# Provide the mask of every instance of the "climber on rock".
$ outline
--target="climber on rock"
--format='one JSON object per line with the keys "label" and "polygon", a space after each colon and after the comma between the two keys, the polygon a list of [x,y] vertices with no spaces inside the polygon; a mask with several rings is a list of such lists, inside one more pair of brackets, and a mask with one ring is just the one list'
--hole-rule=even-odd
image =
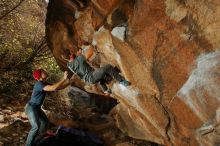
{"label": "climber on rock", "polygon": [[65,88],[70,83],[68,78],[67,77],[67,72],[64,72],[64,76],[63,77],[60,81],[56,83],[51,85],[46,82],[47,76],[47,72],[42,69],[38,69],[33,72],[33,76],[36,81],[37,81],[34,85],[32,94],[31,98],[28,102],[25,107],[25,113],[26,113],[30,123],[32,127],[28,135],[25,146],[32,146],[37,136],[41,135],[42,134],[46,131],[46,127],[48,126],[49,122],[44,112],[42,111],[41,107],[43,103],[47,92],[59,90]]}
{"label": "climber on rock", "polygon": [[[70,59],[68,59],[67,67],[75,74],[77,75],[83,80],[88,83],[95,84],[99,82],[104,93],[107,94],[111,94],[111,90],[108,88],[107,88],[105,80],[106,76],[110,76],[111,78],[115,79],[121,84],[125,86],[129,86],[131,84],[129,81],[125,80],[125,78],[121,76],[117,70],[111,65],[109,64],[99,68],[94,69],[87,61],[89,59],[90,55],[90,53],[89,53],[82,55],[82,49],[80,49],[74,54],[70,54]],[[65,60],[67,60],[66,58]]]}

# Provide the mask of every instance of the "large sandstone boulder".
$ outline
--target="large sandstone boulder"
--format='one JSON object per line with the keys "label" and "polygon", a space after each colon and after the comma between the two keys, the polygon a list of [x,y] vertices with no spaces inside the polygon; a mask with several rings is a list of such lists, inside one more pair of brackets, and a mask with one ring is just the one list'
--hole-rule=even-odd
{"label": "large sandstone boulder", "polygon": [[48,44],[61,68],[66,70],[65,61],[60,57],[68,51],[75,52],[80,45],[80,42],[85,41],[95,46],[96,55],[101,57],[100,66],[109,63],[120,68],[123,75],[132,82],[132,87],[124,87],[116,83],[111,86],[115,97],[120,103],[111,111],[119,128],[130,136],[136,138],[151,141],[168,146],[172,145],[179,146],[196,146],[198,145],[211,146],[220,144],[219,129],[220,112],[219,108],[220,94],[220,50],[216,48],[220,47],[219,33],[220,17],[220,4],[218,0],[202,1],[156,0],[158,1],[144,0],[108,0],[104,1],[100,0],[83,1],[77,0],[73,1],[69,0],[50,0],[47,14],[46,29]]}

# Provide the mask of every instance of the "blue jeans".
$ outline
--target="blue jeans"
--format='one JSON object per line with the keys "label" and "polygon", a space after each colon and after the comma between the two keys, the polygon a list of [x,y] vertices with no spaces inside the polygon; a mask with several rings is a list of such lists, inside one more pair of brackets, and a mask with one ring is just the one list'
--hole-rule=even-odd
{"label": "blue jeans", "polygon": [[41,109],[41,107],[29,104],[28,102],[25,107],[25,112],[27,115],[30,123],[32,127],[29,133],[26,141],[26,145],[24,146],[32,146],[37,135],[43,134],[46,130],[46,127],[48,123],[48,120],[45,114]]}

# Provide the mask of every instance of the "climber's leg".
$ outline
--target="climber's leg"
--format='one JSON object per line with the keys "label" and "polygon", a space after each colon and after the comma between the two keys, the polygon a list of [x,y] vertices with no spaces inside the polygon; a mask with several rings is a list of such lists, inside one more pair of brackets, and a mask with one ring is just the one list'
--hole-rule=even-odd
{"label": "climber's leg", "polygon": [[105,94],[111,94],[111,89],[109,89],[106,85],[106,84],[105,80],[102,79],[99,83],[100,86],[102,90]]}
{"label": "climber's leg", "polygon": [[113,78],[120,82],[122,84],[126,86],[130,85],[130,82],[129,82],[116,71],[112,66],[112,65],[109,64],[105,66],[97,69],[93,72],[92,77],[94,83],[98,82],[103,79],[104,79],[105,75],[109,75]]}

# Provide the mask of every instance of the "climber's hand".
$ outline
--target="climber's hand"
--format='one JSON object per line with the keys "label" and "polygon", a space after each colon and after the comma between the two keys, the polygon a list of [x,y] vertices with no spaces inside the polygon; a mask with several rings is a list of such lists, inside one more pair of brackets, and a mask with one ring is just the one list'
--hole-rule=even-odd
{"label": "climber's hand", "polygon": [[71,78],[70,79],[70,83],[72,84],[73,83],[75,78],[76,78],[76,74],[73,74]]}
{"label": "climber's hand", "polygon": [[68,78],[68,73],[69,72],[65,71],[63,77],[64,80],[67,80]]}

